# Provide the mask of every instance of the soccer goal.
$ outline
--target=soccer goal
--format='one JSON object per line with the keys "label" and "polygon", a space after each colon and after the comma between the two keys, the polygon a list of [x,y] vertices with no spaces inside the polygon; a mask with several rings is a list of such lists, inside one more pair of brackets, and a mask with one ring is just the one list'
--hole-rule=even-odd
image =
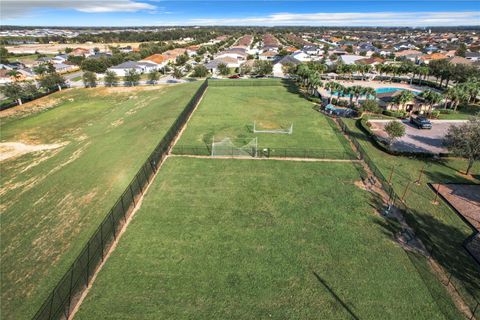
{"label": "soccer goal", "polygon": [[281,134],[292,134],[293,132],[293,122],[290,126],[275,128],[260,128],[254,120],[253,127],[253,132],[256,133],[262,133]]}
{"label": "soccer goal", "polygon": [[237,140],[233,141],[229,138],[225,138],[219,141],[212,140],[211,156],[221,156],[244,157],[257,157],[257,147],[258,145],[257,138],[253,138],[252,140],[245,144],[245,140]]}

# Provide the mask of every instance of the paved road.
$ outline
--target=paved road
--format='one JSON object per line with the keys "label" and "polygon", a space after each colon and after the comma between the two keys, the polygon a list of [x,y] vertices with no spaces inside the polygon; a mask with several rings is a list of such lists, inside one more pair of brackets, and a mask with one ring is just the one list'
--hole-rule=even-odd
{"label": "paved road", "polygon": [[[443,145],[443,140],[449,127],[452,125],[458,125],[467,121],[465,120],[432,120],[432,129],[419,129],[411,124],[406,119],[403,123],[406,129],[406,133],[405,136],[395,141],[392,146],[394,150],[406,152],[431,153],[448,153],[447,149]],[[388,120],[369,120],[372,124],[372,130],[378,135],[383,138],[388,137],[383,129],[385,125],[390,121]]]}

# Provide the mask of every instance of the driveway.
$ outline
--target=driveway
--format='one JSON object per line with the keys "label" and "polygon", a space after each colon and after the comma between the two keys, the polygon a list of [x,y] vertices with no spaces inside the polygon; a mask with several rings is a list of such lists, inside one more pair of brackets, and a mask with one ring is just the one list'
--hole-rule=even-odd
{"label": "driveway", "polygon": [[[443,141],[448,129],[452,125],[459,125],[467,121],[465,120],[432,120],[432,129],[419,129],[407,120],[402,121],[406,129],[405,134],[402,138],[396,140],[392,145],[392,149],[396,151],[406,152],[429,153],[439,154],[440,153],[447,153],[448,151],[443,145]],[[371,129],[374,133],[383,138],[387,138],[388,137],[384,129],[385,125],[391,120],[369,120],[372,125]]]}

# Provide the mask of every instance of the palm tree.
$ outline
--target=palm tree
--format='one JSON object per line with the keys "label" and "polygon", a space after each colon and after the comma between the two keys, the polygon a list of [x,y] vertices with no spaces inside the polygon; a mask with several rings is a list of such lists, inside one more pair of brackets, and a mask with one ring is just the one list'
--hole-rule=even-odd
{"label": "palm tree", "polygon": [[384,72],[385,74],[387,67],[386,69],[387,65],[383,64],[379,64],[375,66],[375,70],[379,73],[381,80],[382,83],[383,81],[383,77],[382,79]]}
{"label": "palm tree", "polygon": [[355,96],[355,105],[358,105],[358,101],[361,95],[363,95],[365,92],[364,87],[360,86],[355,86],[351,87],[353,95]]}
{"label": "palm tree", "polygon": [[425,101],[427,103],[428,107],[428,112],[430,113],[434,105],[439,103],[442,99],[442,96],[438,93],[431,90],[424,90],[420,95]]}
{"label": "palm tree", "polygon": [[21,75],[21,73],[19,71],[15,70],[9,70],[6,74],[10,77],[14,78],[14,81],[17,81]]}
{"label": "palm tree", "polygon": [[324,86],[325,89],[329,91],[330,94],[329,99],[329,103],[331,103],[333,96],[334,88],[336,87],[337,83],[335,82],[329,81],[331,82],[327,82]]}
{"label": "palm tree", "polygon": [[350,87],[345,87],[343,90],[343,94],[344,94],[349,96],[349,105],[351,106],[353,105],[353,101],[354,91],[352,86]]}
{"label": "palm tree", "polygon": [[369,100],[373,97],[374,99],[376,96],[376,92],[374,88],[370,87],[364,87],[364,94],[366,95],[366,99],[367,101]]}
{"label": "palm tree", "polygon": [[316,88],[322,84],[322,83],[319,76],[317,72],[313,72],[309,75],[308,80],[308,88],[309,92],[311,89],[311,95],[315,95],[315,90],[318,89]]}
{"label": "palm tree", "polygon": [[411,101],[415,96],[411,91],[407,90],[403,90],[401,93],[394,98],[394,102],[396,103],[403,108],[406,103]]}
{"label": "palm tree", "polygon": [[427,79],[426,78],[430,73],[430,68],[426,66],[420,66],[418,67],[418,71],[420,78],[419,76],[420,80],[422,75],[423,76],[423,80]]}

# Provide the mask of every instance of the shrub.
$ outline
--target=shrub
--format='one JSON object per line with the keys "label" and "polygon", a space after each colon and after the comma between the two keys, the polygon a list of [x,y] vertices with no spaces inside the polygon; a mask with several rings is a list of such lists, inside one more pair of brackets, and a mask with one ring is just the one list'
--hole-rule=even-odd
{"label": "shrub", "polygon": [[438,109],[440,110],[435,110],[437,111],[441,114],[455,114],[459,112],[452,109]]}
{"label": "shrub", "polygon": [[363,109],[370,112],[380,114],[378,113],[382,113],[382,108],[378,105],[377,101],[371,100],[366,100],[362,105]]}
{"label": "shrub", "polygon": [[383,114],[391,117],[401,118],[405,118],[406,117],[408,113],[405,111],[397,111],[389,110],[385,110],[384,109]]}
{"label": "shrub", "polygon": [[433,118],[438,118],[440,114],[440,111],[436,110],[434,110],[430,113],[430,117]]}

